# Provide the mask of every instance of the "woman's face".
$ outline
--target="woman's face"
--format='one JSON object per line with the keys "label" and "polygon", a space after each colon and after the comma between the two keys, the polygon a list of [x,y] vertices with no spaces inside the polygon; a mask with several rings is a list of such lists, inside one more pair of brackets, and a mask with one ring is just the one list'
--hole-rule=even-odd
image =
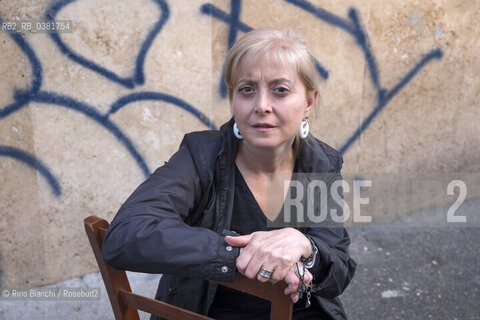
{"label": "woman's face", "polygon": [[304,85],[301,80],[286,67],[280,64],[275,63],[273,59],[267,59],[261,57],[255,62],[242,64],[236,74],[236,83],[233,89],[232,102],[233,114],[239,130],[244,138],[243,143],[262,148],[274,148],[291,145],[303,119],[307,116],[316,98],[316,92],[307,93]]}

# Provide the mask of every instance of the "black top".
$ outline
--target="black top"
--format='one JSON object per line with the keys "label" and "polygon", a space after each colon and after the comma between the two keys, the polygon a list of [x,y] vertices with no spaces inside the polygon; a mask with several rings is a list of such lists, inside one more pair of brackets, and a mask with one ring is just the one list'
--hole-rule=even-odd
{"label": "black top", "polygon": [[[219,284],[216,295],[209,312],[209,316],[219,319],[270,319],[270,302],[266,300],[220,285]],[[258,231],[267,231],[275,228],[267,227],[267,219],[257,202],[237,166],[235,164],[235,191],[233,212],[231,224],[231,230],[236,232],[241,235],[249,234]],[[324,312],[313,297],[310,299],[312,304],[310,308],[305,309],[305,296],[294,305],[293,319],[330,319]],[[295,164],[294,173],[297,168],[297,164]]]}
{"label": "black top", "polygon": [[244,235],[252,233],[256,231],[266,231],[271,229],[267,227],[267,218],[260,207],[237,166],[235,164],[235,191],[233,212],[230,229],[241,235]]}

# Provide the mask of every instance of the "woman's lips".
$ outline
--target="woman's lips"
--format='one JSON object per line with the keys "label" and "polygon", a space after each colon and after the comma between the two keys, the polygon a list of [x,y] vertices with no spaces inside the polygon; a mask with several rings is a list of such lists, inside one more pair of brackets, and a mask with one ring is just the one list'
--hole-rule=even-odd
{"label": "woman's lips", "polygon": [[252,126],[252,127],[258,131],[263,132],[267,132],[273,130],[276,126],[272,124],[268,123],[257,123]]}

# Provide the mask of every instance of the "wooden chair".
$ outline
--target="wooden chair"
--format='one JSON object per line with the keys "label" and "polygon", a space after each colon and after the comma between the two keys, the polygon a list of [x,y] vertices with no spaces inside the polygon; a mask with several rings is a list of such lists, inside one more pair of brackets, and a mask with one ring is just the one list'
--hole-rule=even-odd
{"label": "wooden chair", "polygon": [[[109,223],[105,220],[95,216],[89,216],[84,221],[84,226],[100,270],[112,307],[116,320],[139,320],[138,309],[170,320],[188,320],[213,319],[208,317],[159,301],[133,293],[126,275],[125,271],[116,269],[106,263],[102,257],[101,250],[104,239]],[[216,282],[222,285],[271,301],[271,311],[270,320],[292,320],[293,304],[289,296],[283,294],[286,285],[283,281],[274,285],[270,283],[262,283],[256,280],[248,279],[237,272],[234,283]]]}

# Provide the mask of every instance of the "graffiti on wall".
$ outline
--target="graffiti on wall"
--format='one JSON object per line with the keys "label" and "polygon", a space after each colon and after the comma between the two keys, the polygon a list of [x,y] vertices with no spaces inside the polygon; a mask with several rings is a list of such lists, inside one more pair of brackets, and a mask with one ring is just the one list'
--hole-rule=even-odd
{"label": "graffiti on wall", "polygon": [[[316,17],[320,22],[328,24],[342,30],[352,37],[363,52],[365,61],[368,68],[371,82],[376,90],[377,100],[376,105],[366,118],[341,147],[339,151],[344,154],[348,149],[360,136],[368,127],[375,118],[387,105],[389,101],[405,87],[425,65],[434,59],[441,59],[443,55],[441,49],[434,49],[424,55],[416,65],[410,70],[406,74],[393,88],[389,89],[384,88],[381,84],[380,73],[374,54],[371,50],[365,30],[362,24],[357,10],[351,8],[348,13],[348,19],[334,14],[320,7],[317,7],[305,0],[282,0]],[[229,25],[229,35],[227,45],[229,50],[236,40],[238,31],[247,32],[254,29],[240,20],[240,16],[242,5],[242,0],[231,0],[230,13],[226,13],[217,7],[211,4],[206,4],[201,7],[201,12],[224,22]],[[329,72],[317,61],[317,69],[321,77],[327,81]],[[224,69],[220,80],[219,93],[222,97],[226,97],[226,86],[223,81],[224,73]]]}
{"label": "graffiti on wall", "polygon": [[[29,61],[32,68],[31,82],[28,88],[14,91],[14,102],[0,109],[0,120],[12,115],[32,102],[47,104],[70,109],[82,114],[103,128],[121,144],[136,163],[146,177],[151,173],[150,168],[134,143],[109,116],[132,103],[145,100],[162,101],[194,116],[209,129],[216,129],[215,124],[197,108],[182,99],[165,93],[149,91],[130,93],[115,100],[106,113],[101,113],[96,107],[63,94],[42,90],[43,76],[42,64],[28,41],[18,34],[8,34],[22,51]],[[355,8],[350,8],[347,19],[334,14],[305,0],[279,0],[294,6],[316,17],[319,23],[326,23],[342,30],[352,37],[362,51],[369,71],[370,79],[376,91],[376,103],[369,115],[353,132],[340,149],[341,154],[345,153],[393,98],[431,61],[442,57],[442,50],[434,49],[424,55],[414,67],[410,69],[396,85],[389,89],[382,86],[380,71],[358,12]],[[97,73],[113,83],[131,89],[145,83],[144,65],[147,54],[154,40],[168,22],[170,11],[168,3],[164,0],[151,0],[159,7],[160,16],[144,40],[136,57],[134,74],[129,77],[123,77],[79,54],[63,42],[59,34],[51,33],[50,36],[57,50],[74,63],[79,64]],[[238,32],[247,32],[254,29],[241,20],[242,0],[231,0],[229,14],[210,3],[203,4],[199,9],[200,13],[224,22],[230,26],[225,53],[237,39]],[[38,171],[47,181],[54,195],[58,197],[62,194],[61,184],[56,176],[44,161],[23,150],[0,144],[0,157],[7,157],[21,162]],[[45,20],[53,20],[64,7],[78,0],[62,0],[54,3],[46,10]],[[322,78],[327,82],[331,71],[316,60],[316,68]],[[226,98],[226,89],[223,79],[223,69],[219,87],[219,96]],[[0,23],[4,20],[0,16]]]}

